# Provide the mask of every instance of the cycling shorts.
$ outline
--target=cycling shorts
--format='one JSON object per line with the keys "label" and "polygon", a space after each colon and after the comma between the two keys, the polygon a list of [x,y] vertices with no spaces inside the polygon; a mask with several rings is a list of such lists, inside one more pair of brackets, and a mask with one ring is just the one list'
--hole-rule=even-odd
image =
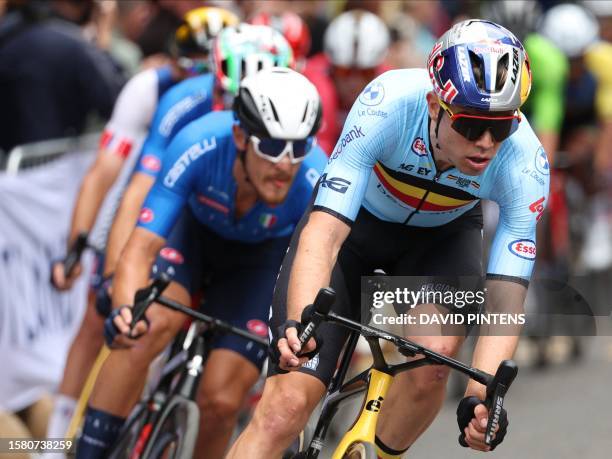
{"label": "cycling shorts", "polygon": [[[269,308],[278,271],[291,237],[276,238],[257,243],[246,243],[225,239],[199,223],[192,214],[191,210],[187,208],[180,217],[169,236],[165,246],[159,253],[152,273],[169,272],[173,275],[173,280],[185,287],[192,296],[202,290],[205,300],[201,307],[202,312],[263,337],[268,337]],[[243,338],[229,334],[220,336],[212,343],[212,347],[233,350],[246,358],[260,369],[267,355],[267,349]]]}
{"label": "cycling shorts", "polygon": [[[455,279],[466,276],[482,279],[483,275],[482,207],[480,203],[472,209],[448,224],[437,227],[413,227],[380,220],[362,207],[351,229],[350,234],[340,250],[332,273],[330,285],[336,292],[336,301],[332,309],[338,314],[357,321],[361,320],[361,276],[371,276],[375,269],[382,269],[390,276],[422,276],[424,283],[428,283],[428,279]],[[338,358],[348,335],[347,330],[335,325],[323,322],[316,333],[325,341],[319,353],[298,371],[315,376],[327,387],[336,368]],[[300,233],[308,218],[308,211],[296,230],[281,268],[273,297],[270,326],[274,339],[280,325],[286,321],[287,289],[291,270],[294,260]],[[268,377],[278,373],[278,365],[269,365]]]}

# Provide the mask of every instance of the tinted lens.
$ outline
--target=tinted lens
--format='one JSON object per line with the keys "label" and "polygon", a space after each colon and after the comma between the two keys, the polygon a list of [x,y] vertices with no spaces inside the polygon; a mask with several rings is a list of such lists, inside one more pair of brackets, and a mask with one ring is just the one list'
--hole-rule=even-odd
{"label": "tinted lens", "polygon": [[480,138],[486,130],[490,131],[495,140],[499,142],[504,140],[512,134],[518,127],[518,119],[514,118],[501,120],[458,117],[452,123],[452,128],[462,135],[470,141],[474,141]]}
{"label": "tinted lens", "polygon": [[278,157],[285,149],[287,142],[284,140],[268,138],[259,139],[259,150],[264,154],[273,157]]}
{"label": "tinted lens", "polygon": [[312,148],[314,143],[314,137],[310,137],[304,140],[294,141],[293,144],[293,154],[295,159],[302,158],[307,155]]}

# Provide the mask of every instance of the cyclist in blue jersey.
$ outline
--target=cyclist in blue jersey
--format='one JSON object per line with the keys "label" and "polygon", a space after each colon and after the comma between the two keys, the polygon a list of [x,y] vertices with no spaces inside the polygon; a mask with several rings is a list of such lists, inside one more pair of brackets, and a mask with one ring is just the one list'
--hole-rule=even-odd
{"label": "cyclist in blue jersey", "polygon": [[[453,278],[482,275],[482,218],[480,199],[491,199],[500,205],[500,220],[491,252],[486,283],[489,301],[496,300],[496,308],[504,313],[521,311],[535,257],[535,229],[548,197],[548,163],[540,142],[518,109],[528,96],[531,77],[524,48],[511,32],[494,23],[470,19],[454,26],[438,40],[430,56],[427,69],[391,70],[368,84],[354,104],[317,189],[316,200],[296,230],[276,284],[270,325],[276,357],[252,420],[229,452],[228,458],[278,458],[304,426],[330,381],[346,335],[339,326],[322,323],[318,333],[324,343],[318,350],[315,337],[301,349],[298,337],[304,326],[299,322],[303,308],[312,302],[320,287],[331,286],[337,293],[334,312],[359,320],[360,277],[380,268],[393,275]],[[379,457],[399,457],[428,428],[443,403],[448,371],[433,365],[397,375],[382,406],[376,441]],[[471,381],[458,408],[458,422],[464,446],[487,452],[484,436],[487,415],[484,386]],[[493,373],[501,360],[512,357],[519,338],[515,336],[480,336],[472,365]],[[415,341],[445,355],[455,355],[465,337],[461,336],[408,336]],[[499,444],[506,433],[507,415],[503,410],[492,446]],[[424,312],[434,310],[433,305],[423,304]],[[310,360],[299,352],[317,354]]]}
{"label": "cyclist in blue jersey", "polygon": [[[173,58],[170,64],[145,70],[134,76],[122,90],[115,104],[112,115],[102,134],[96,159],[83,179],[74,210],[68,240],[68,248],[73,244],[79,233],[89,232],[88,243],[95,248],[96,254],[85,316],[68,354],[62,380],[49,423],[47,438],[59,438],[65,435],[87,376],[102,345],[103,314],[97,314],[95,306],[96,296],[104,282],[104,254],[110,228],[120,197],[124,190],[139,155],[159,102],[168,91],[179,82],[194,77],[206,70],[211,41],[219,32],[221,27],[238,23],[238,18],[228,11],[218,8],[204,7],[189,11],[184,18],[184,22],[177,30],[172,46]],[[62,261],[53,266],[53,283],[59,290],[69,289],[82,270],[79,262],[67,277]]]}
{"label": "cyclist in blue jersey", "polygon": [[176,133],[190,122],[214,110],[221,110],[230,108],[241,79],[262,69],[276,66],[285,67],[293,65],[293,58],[290,46],[280,32],[266,26],[255,26],[247,24],[241,24],[235,27],[228,27],[221,32],[211,46],[211,72],[181,83],[170,90],[161,100],[153,121],[149,135],[142,149],[129,185],[122,200],[110,233],[105,271],[113,272],[122,249],[137,219],[143,201],[161,168],[162,155]]}
{"label": "cyclist in blue jersey", "polygon": [[[172,272],[175,278],[163,295],[188,305],[192,294],[200,290],[205,274],[211,279],[205,290],[205,312],[265,336],[273,286],[291,235],[307,206],[326,159],[324,154],[313,142],[321,117],[320,100],[315,88],[305,77],[289,69],[274,67],[243,79],[233,111],[213,112],[187,125],[173,139],[164,157],[161,171],[142,208],[138,224],[122,253],[113,284],[113,312],[105,324],[106,340],[115,347],[102,367],[91,398],[77,455],[83,458],[102,457],[140,394],[150,362],[169,342],[185,321],[183,315],[154,305],[130,333],[131,305],[136,290],[147,284],[151,270]],[[257,379],[267,351],[243,339],[226,336],[215,341],[202,379],[199,402],[203,410],[198,452],[203,457],[221,457],[229,440],[240,408],[248,391]]]}

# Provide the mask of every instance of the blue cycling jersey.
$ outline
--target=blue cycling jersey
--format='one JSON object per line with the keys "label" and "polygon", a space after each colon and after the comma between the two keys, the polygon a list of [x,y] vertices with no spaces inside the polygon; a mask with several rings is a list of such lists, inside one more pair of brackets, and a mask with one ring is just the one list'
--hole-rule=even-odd
{"label": "blue cycling jersey", "polygon": [[187,79],[177,84],[167,91],[160,100],[152,122],[148,136],[144,144],[134,171],[156,177],[161,168],[162,157],[164,152],[171,140],[177,132],[193,120],[210,112],[213,106],[214,86],[214,74],[207,73],[199,76]]}
{"label": "blue cycling jersey", "polygon": [[496,156],[480,176],[468,176],[454,168],[443,171],[437,171],[429,142],[429,121],[426,94],[432,90],[427,71],[419,69],[392,70],[377,78],[366,87],[353,106],[324,173],[315,203],[315,209],[327,211],[350,224],[356,217],[361,205],[381,220],[422,227],[440,226],[449,223],[475,206],[481,198],[499,203],[500,217],[489,260],[488,274],[529,278],[535,259],[535,228],[548,198],[550,172],[546,154],[526,119],[521,122],[518,130],[502,143]]}
{"label": "blue cycling jersey", "polygon": [[224,238],[249,243],[255,243],[268,239],[290,235],[306,209],[314,187],[325,165],[326,155],[316,146],[301,164],[284,203],[273,207],[258,201],[242,218],[235,218],[235,202],[237,185],[233,173],[236,151],[232,130],[235,121],[232,111],[210,112],[184,127],[172,140],[164,156],[162,170],[145,201],[137,226],[147,229],[164,238],[168,237],[186,202],[198,221]]}

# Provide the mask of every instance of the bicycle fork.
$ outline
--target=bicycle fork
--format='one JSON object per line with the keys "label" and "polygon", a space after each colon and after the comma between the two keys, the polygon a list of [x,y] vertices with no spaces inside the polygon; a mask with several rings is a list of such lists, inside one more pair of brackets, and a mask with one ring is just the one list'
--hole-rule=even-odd
{"label": "bicycle fork", "polygon": [[361,412],[351,428],[345,435],[333,454],[332,459],[341,459],[351,444],[358,441],[375,443],[375,436],[378,417],[388,390],[393,380],[393,376],[373,368],[370,371],[368,389],[367,394],[362,405]]}

